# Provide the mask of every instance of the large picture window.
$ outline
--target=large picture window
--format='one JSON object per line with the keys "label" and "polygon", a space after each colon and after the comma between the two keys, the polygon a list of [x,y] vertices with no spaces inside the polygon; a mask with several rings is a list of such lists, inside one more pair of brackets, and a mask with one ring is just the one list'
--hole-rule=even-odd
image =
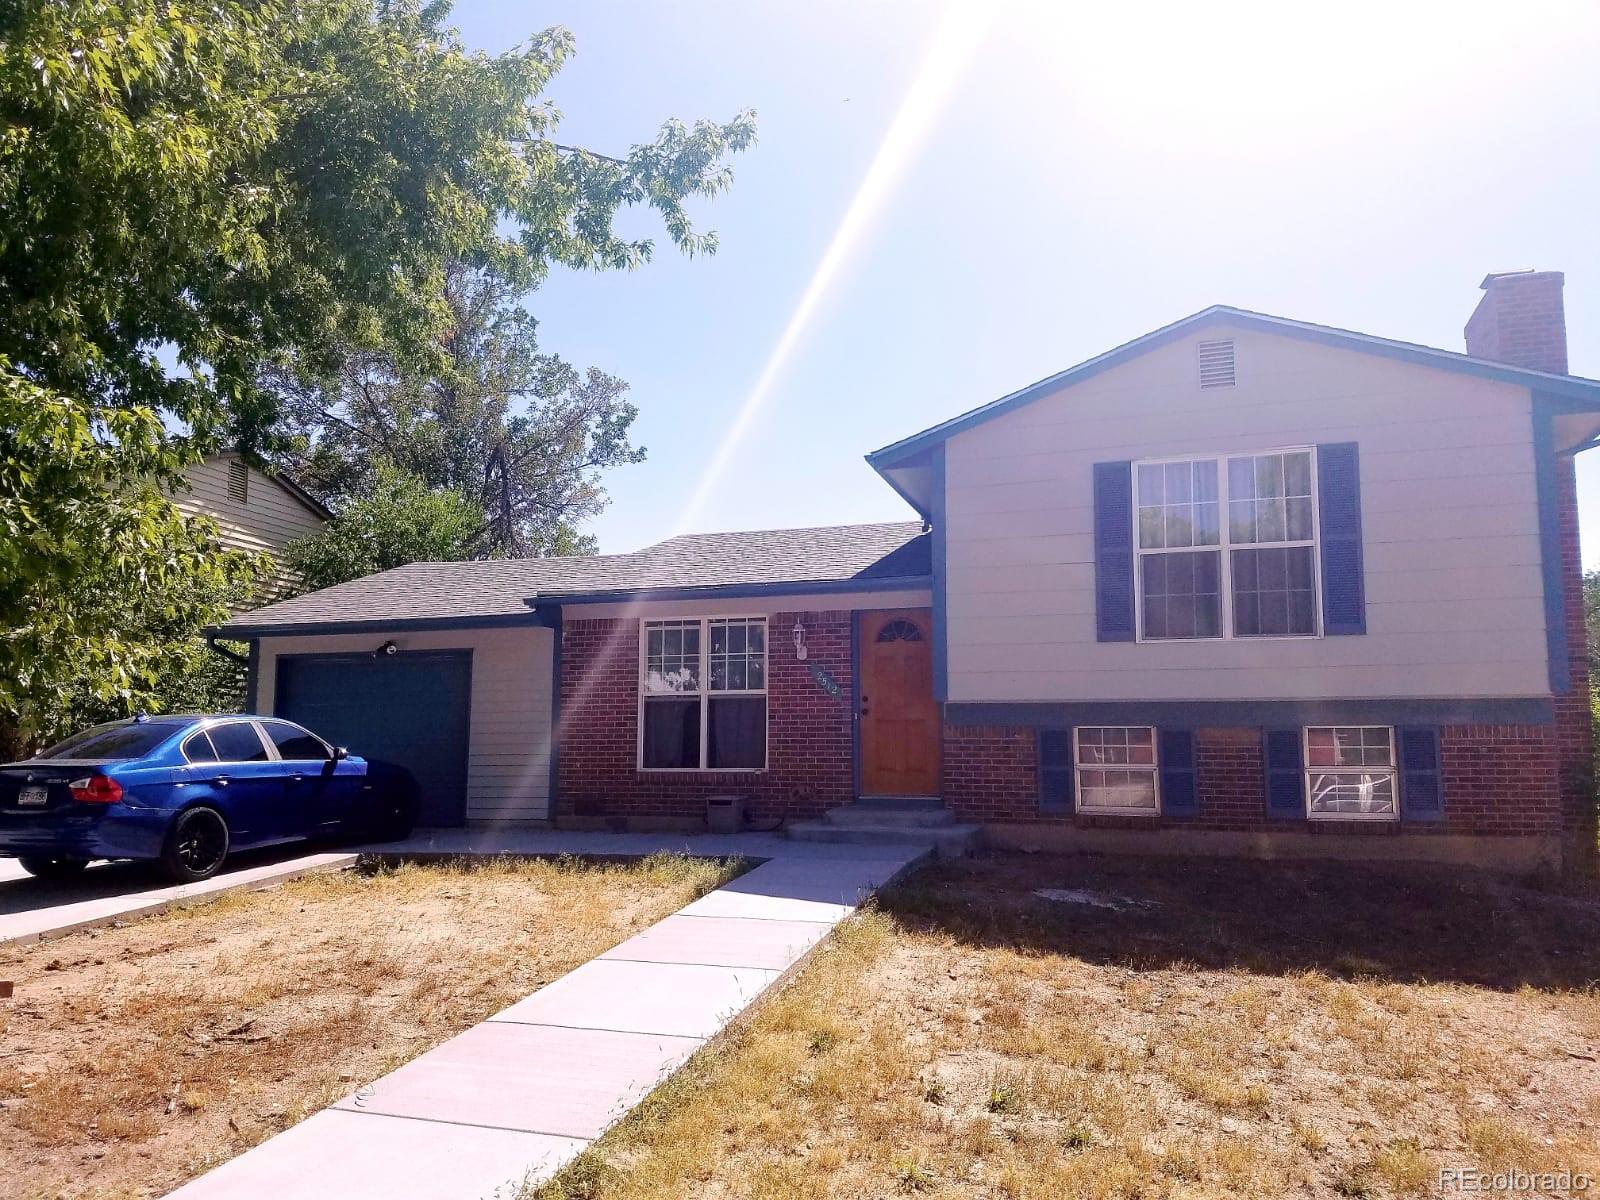
{"label": "large picture window", "polygon": [[653,770],[752,770],[766,767],[766,623],[764,618],[707,618],[644,622],[641,658],[640,767]]}
{"label": "large picture window", "polygon": [[1134,476],[1140,640],[1317,636],[1318,631],[1316,521],[1314,454],[1309,448],[1266,453],[1137,463]]}
{"label": "large picture window", "polygon": [[1311,818],[1364,819],[1396,819],[1398,815],[1396,763],[1393,732],[1391,727],[1309,727],[1305,729],[1305,761],[1308,814]]}
{"label": "large picture window", "polygon": [[1074,753],[1079,809],[1085,812],[1133,814],[1155,814],[1158,810],[1157,759],[1154,728],[1150,727],[1077,727],[1074,732]]}

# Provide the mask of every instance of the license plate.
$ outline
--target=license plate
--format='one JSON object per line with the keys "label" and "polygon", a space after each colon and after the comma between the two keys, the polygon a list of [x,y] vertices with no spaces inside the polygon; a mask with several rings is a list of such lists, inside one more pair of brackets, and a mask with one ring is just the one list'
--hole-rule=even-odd
{"label": "license plate", "polygon": [[22,788],[18,795],[17,802],[19,806],[36,806],[41,807],[46,805],[48,800],[48,792],[46,788],[41,786],[28,786]]}

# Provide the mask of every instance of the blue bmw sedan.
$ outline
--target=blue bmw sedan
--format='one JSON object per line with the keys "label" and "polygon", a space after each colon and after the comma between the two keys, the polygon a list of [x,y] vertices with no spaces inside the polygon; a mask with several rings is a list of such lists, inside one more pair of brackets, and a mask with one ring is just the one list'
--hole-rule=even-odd
{"label": "blue bmw sedan", "polygon": [[25,870],[40,877],[69,877],[97,858],[157,860],[170,878],[194,882],[216,873],[230,852],[304,838],[351,835],[390,839],[408,835],[415,811],[415,789],[403,772],[353,756],[295,724],[275,718],[233,714],[139,717],[90,728],[23,761],[0,766],[0,857],[16,857]]}

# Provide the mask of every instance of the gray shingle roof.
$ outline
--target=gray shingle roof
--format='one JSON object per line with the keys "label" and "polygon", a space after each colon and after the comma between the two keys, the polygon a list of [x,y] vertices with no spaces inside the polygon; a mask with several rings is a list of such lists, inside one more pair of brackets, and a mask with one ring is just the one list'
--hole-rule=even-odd
{"label": "gray shingle roof", "polygon": [[928,577],[931,569],[930,540],[916,521],[881,524],[685,535],[627,554],[580,557],[415,563],[242,613],[219,628],[221,634],[260,630],[291,632],[295,627],[392,622],[475,620],[528,615],[530,598],[560,598],[669,589],[761,585],[810,585]]}

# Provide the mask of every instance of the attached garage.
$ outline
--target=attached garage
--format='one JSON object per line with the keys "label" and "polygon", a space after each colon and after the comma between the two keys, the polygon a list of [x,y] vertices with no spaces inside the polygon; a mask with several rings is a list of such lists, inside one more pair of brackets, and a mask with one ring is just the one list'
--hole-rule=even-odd
{"label": "attached garage", "polygon": [[528,823],[549,820],[551,795],[554,631],[523,618],[519,623],[473,628],[415,629],[397,622],[387,628],[358,632],[255,632],[250,710],[294,720],[356,754],[401,764],[416,776],[422,796],[421,827]]}
{"label": "attached garage", "polygon": [[393,653],[277,655],[273,713],[296,722],[366,758],[404,766],[417,781],[420,797],[418,824],[427,827],[459,827],[466,821],[472,654],[464,651],[399,651]]}
{"label": "attached garage", "polygon": [[[849,624],[833,615],[855,609],[928,608],[931,538],[916,521],[869,526],[684,536],[629,555],[414,563],[243,613],[208,633],[250,645],[249,710],[293,719],[355,753],[408,767],[424,792],[419,827],[493,827],[552,822],[558,774],[569,777],[569,812],[581,802],[607,814],[632,805],[644,820],[695,825],[710,794],[758,789],[777,804],[819,805],[819,779],[837,781],[839,798],[849,798],[853,731]],[[742,772],[738,779],[701,769],[640,769],[638,731],[647,662],[637,624],[644,617],[705,629],[704,711],[705,759]],[[718,649],[721,632],[780,611],[787,618],[765,651],[794,705],[774,724],[762,667],[750,674],[750,640]],[[790,750],[770,758],[770,770],[751,765],[769,730]],[[744,766],[718,759],[727,741],[750,755]],[[809,669],[802,653],[808,635],[816,640],[812,669],[830,661],[833,672]]]}

